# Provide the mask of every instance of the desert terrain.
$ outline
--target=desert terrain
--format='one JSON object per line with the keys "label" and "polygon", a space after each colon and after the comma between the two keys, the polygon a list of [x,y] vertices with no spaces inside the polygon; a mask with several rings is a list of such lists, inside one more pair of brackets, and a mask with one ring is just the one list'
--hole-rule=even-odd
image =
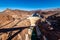
{"label": "desert terrain", "polygon": [[[50,16],[54,14],[60,13],[59,9],[49,10],[48,11],[46,10],[42,11],[44,10],[38,10],[30,11],[18,10],[17,9],[15,10],[7,9],[1,12],[0,13],[0,29],[6,28],[10,28],[23,27],[27,27],[31,25],[30,20],[26,19],[34,13],[35,12],[39,12],[37,13],[42,14],[46,19],[49,15]],[[28,28],[25,29],[16,35],[12,40],[25,40],[26,36],[25,38],[25,35],[28,34]],[[12,32],[2,33],[0,35],[0,40],[7,40],[7,38],[17,32],[18,30],[14,31],[13,31],[11,35],[9,34]],[[60,16],[60,14],[58,15],[56,16]],[[30,40],[32,39],[27,39]],[[43,20],[45,20],[44,18]]]}

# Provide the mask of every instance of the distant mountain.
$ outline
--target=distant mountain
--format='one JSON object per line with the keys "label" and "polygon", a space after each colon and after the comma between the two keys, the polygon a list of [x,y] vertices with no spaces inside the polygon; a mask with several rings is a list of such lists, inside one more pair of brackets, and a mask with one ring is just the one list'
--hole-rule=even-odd
{"label": "distant mountain", "polygon": [[52,8],[51,9],[47,9],[44,11],[60,11],[60,8]]}
{"label": "distant mountain", "polygon": [[0,12],[0,23],[5,23],[3,22],[9,21],[15,19],[19,19],[20,18],[21,19],[26,17],[32,14],[31,13],[31,12],[28,11],[16,10],[7,9],[2,12]]}
{"label": "distant mountain", "polygon": [[[57,14],[57,13],[60,13],[59,11],[60,9],[54,9],[54,11],[52,11],[53,9],[52,10],[46,11],[46,10],[32,10],[32,11],[24,11],[24,10],[18,10],[17,8],[16,10],[6,9],[6,10],[4,10],[3,12],[0,12],[0,28],[27,27],[31,25],[30,20],[26,19],[27,17],[31,16],[31,14],[33,14],[33,13],[38,12],[39,14],[42,14],[45,17],[43,20],[45,20],[45,18],[47,18],[48,16],[54,15],[56,13]],[[13,40],[17,40],[18,38],[20,39],[20,36],[23,38],[25,38],[25,34],[27,33],[28,30],[27,29],[25,29],[19,34],[20,36],[17,35]],[[4,40],[6,40],[8,37],[9,36],[9,33],[6,33],[6,34],[1,36],[1,38],[3,38]],[[15,33],[15,31],[14,32],[12,32],[12,36]],[[55,10],[57,10],[55,11]],[[21,34],[21,35],[20,34]]]}
{"label": "distant mountain", "polygon": [[12,10],[7,8],[7,9],[2,12],[0,12],[0,21],[3,20],[1,21],[6,21],[12,19],[12,18],[17,19],[15,18],[19,19],[20,18],[21,19],[27,17],[36,12],[40,13],[38,14],[48,15],[53,14],[57,12],[60,13],[60,12],[57,11],[60,11],[60,8],[52,9],[47,10],[49,11],[44,10],[46,11],[41,10],[37,10],[27,11],[21,10],[15,9],[17,10]]}

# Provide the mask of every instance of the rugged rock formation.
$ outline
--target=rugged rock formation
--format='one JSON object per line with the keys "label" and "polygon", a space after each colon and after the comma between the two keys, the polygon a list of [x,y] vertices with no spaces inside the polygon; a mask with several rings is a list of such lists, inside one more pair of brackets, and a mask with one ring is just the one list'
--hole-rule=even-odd
{"label": "rugged rock formation", "polygon": [[[38,13],[43,15],[45,18],[43,19],[44,21],[46,17],[47,19],[47,17],[55,14],[56,13],[60,13],[60,12],[56,11],[40,11],[42,10],[29,11],[17,10],[6,9],[5,11],[1,12],[0,13],[0,28],[10,28],[17,27],[30,26],[31,24],[30,25],[30,20],[27,19],[29,16],[35,12],[39,12]],[[15,37],[14,38],[13,40],[20,40],[21,36],[23,40],[25,39],[25,34],[27,33],[28,29],[25,29]],[[0,36],[1,38],[2,36],[2,40],[6,40],[6,38],[8,38],[9,33],[6,33]],[[58,16],[60,16],[59,14]],[[14,33],[14,32],[13,31],[13,33]]]}

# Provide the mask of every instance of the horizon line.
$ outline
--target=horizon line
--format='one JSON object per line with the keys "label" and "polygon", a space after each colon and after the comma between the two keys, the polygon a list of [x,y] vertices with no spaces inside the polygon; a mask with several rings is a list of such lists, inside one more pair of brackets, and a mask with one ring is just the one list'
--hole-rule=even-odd
{"label": "horizon line", "polygon": [[54,9],[58,9],[56,8],[42,8],[32,9],[28,9],[24,8],[26,9],[22,8],[24,9],[20,8],[1,8],[0,11],[1,12],[7,9],[14,10],[18,10],[29,11],[40,10],[45,10]]}

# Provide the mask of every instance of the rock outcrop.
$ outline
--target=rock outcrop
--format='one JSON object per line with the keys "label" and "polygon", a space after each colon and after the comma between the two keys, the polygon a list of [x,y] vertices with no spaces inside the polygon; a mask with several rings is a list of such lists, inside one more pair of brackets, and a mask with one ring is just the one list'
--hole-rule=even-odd
{"label": "rock outcrop", "polygon": [[[35,13],[33,12],[38,12],[38,13],[43,15],[45,18],[43,19],[44,21],[46,17],[47,19],[47,17],[55,14],[56,13],[60,13],[60,12],[54,11],[43,11],[39,10],[33,11],[28,11],[18,10],[14,10],[8,9],[2,12],[0,12],[0,29],[3,28],[7,28],[20,27],[26,27],[31,25],[30,20],[26,19],[30,16],[31,16],[31,14]],[[29,33],[28,32],[28,29],[27,28],[25,29],[15,37],[12,39],[15,40],[25,40],[25,34]],[[6,40],[8,37],[9,33],[2,33],[4,34],[0,35],[0,40],[2,37],[2,40]],[[12,34],[16,32],[17,31],[13,32],[12,33]],[[59,17],[60,15],[60,14],[58,15]],[[22,38],[23,39],[21,39],[21,38]]]}

